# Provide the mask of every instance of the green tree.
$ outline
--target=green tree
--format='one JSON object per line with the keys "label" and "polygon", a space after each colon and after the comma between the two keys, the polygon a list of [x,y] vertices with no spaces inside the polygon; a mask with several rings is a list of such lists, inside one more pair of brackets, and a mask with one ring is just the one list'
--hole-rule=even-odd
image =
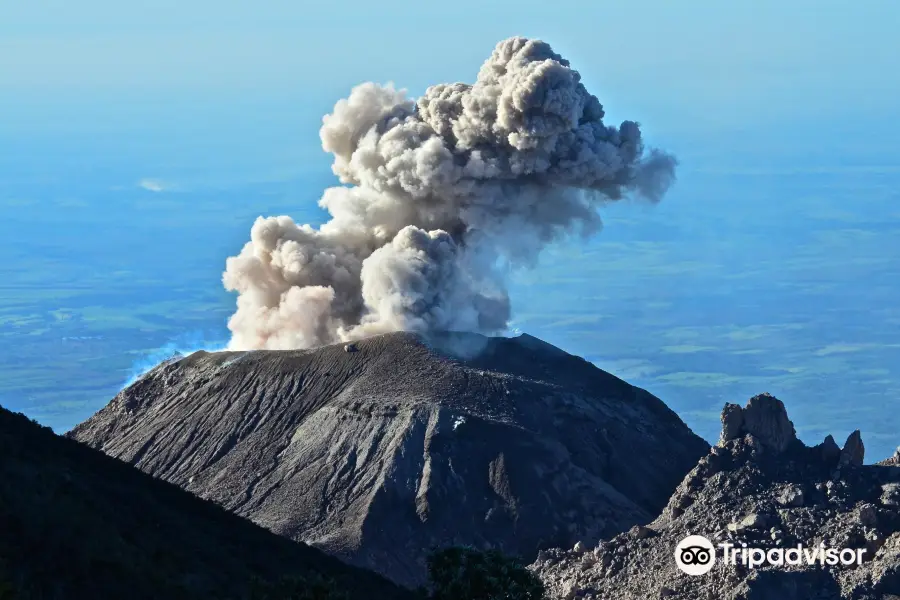
{"label": "green tree", "polygon": [[539,578],[518,561],[494,550],[484,552],[465,547],[452,547],[433,552],[427,559],[432,600],[542,600],[545,596],[543,586]]}

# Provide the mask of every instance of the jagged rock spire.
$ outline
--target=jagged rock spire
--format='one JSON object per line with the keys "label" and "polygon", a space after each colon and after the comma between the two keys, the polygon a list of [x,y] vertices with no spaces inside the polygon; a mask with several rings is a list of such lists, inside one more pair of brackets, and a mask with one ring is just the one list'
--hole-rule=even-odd
{"label": "jagged rock spire", "polygon": [[726,404],[721,414],[722,428],[720,444],[749,434],[758,439],[764,448],[771,450],[777,454],[782,452],[792,443],[797,440],[793,423],[789,420],[784,404],[769,393],[764,393],[751,398],[744,409],[736,404]]}

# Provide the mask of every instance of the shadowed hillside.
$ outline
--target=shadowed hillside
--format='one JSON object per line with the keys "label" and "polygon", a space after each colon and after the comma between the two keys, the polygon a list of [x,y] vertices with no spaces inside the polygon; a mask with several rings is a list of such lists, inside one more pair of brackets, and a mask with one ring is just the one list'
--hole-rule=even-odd
{"label": "shadowed hillside", "polygon": [[[268,599],[329,597],[403,599],[412,595],[372,573],[346,565],[320,551],[279,537],[215,505],[74,441],[61,437],[21,415],[0,408],[0,597],[4,599],[122,599],[233,598]],[[317,583],[329,578],[335,581],[327,586],[339,593],[332,596],[283,595],[285,590],[315,591]]]}

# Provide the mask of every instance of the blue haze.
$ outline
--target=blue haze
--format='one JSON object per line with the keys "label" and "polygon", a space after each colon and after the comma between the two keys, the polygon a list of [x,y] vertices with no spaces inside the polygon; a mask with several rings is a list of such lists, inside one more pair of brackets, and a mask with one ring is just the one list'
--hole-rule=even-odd
{"label": "blue haze", "polygon": [[900,10],[887,1],[628,2],[364,3],[135,2],[37,0],[0,6],[0,400],[62,432],[99,409],[138,371],[178,349],[222,343],[234,299],[220,287],[225,258],[241,249],[256,215],[284,214],[317,224],[325,217],[315,204],[325,186],[336,184],[316,136],[322,115],[357,82],[392,80],[416,94],[433,82],[471,80],[497,40],[513,34],[541,36],[572,61],[613,119],[640,119],[651,142],[675,152],[681,160],[678,184],[658,207],[622,203],[604,210],[606,228],[595,240],[552,247],[536,271],[517,273],[512,283],[516,328],[537,335],[663,398],[703,437],[715,438],[721,405],[767,390],[784,399],[802,438],[811,443],[861,428],[871,461],[888,456],[900,441],[900,240],[900,78],[895,77]]}

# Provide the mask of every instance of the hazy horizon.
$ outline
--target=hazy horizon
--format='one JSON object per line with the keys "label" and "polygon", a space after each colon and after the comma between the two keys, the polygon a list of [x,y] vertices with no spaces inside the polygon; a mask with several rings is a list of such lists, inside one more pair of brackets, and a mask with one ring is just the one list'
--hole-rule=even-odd
{"label": "hazy horizon", "polygon": [[0,311],[0,402],[62,432],[104,406],[138,368],[171,348],[228,340],[225,324],[235,300],[221,286],[224,260],[240,251],[255,217],[288,214],[300,222],[321,223],[324,214],[316,204],[324,188],[338,183],[317,134],[323,116],[359,82],[393,82],[418,96],[432,82],[471,81],[496,42],[516,33],[545,39],[579,71],[614,123],[626,117],[640,120],[650,144],[670,150],[679,158],[678,182],[658,207],[627,203],[604,208],[605,231],[588,243],[561,243],[546,253],[537,269],[513,276],[513,328],[540,337],[658,395],[699,434],[713,441],[722,404],[768,391],[783,399],[803,441],[814,445],[830,432],[840,442],[854,429],[861,428],[869,462],[887,457],[900,442],[895,404],[900,394],[900,282],[900,152],[897,148],[900,81],[889,76],[899,49],[900,10],[885,2],[795,2],[780,8],[774,1],[728,6],[703,1],[679,8],[659,1],[610,4],[555,3],[548,19],[546,4],[457,2],[451,11],[423,3],[370,6],[352,1],[311,8],[273,0],[263,12],[249,3],[176,5],[172,0],[126,6],[103,0],[78,5],[44,1],[0,8],[0,110],[0,251],[4,257]]}

